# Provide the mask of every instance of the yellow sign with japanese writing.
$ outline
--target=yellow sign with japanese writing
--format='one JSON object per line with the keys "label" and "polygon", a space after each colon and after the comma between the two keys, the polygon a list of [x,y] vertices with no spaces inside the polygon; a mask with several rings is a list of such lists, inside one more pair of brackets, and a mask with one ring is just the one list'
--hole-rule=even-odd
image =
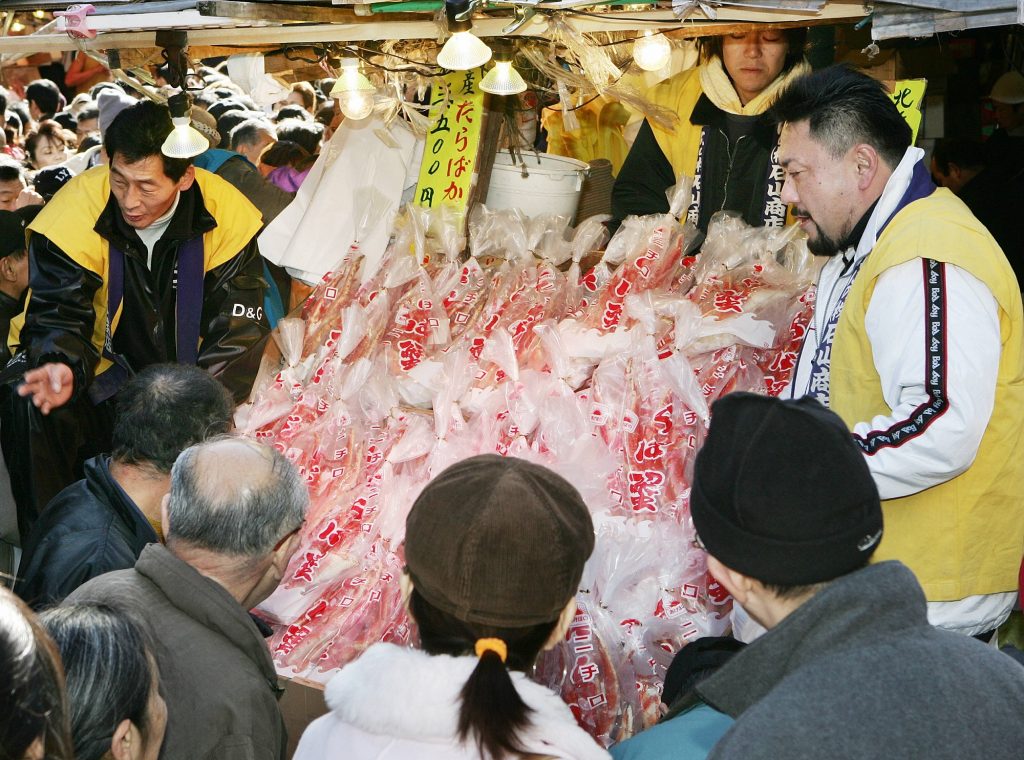
{"label": "yellow sign with japanese writing", "polygon": [[445,76],[450,95],[448,106],[444,108],[444,92],[436,86],[432,94],[431,126],[426,137],[423,161],[421,165],[416,193],[416,204],[433,209],[444,203],[465,212],[469,202],[478,156],[484,110],[483,105],[484,93],[478,86],[484,70],[475,70],[451,72]]}
{"label": "yellow sign with japanese writing", "polygon": [[922,120],[922,113],[921,109],[927,83],[925,79],[895,81],[892,85],[891,96],[899,111],[912,129],[912,144],[916,143]]}

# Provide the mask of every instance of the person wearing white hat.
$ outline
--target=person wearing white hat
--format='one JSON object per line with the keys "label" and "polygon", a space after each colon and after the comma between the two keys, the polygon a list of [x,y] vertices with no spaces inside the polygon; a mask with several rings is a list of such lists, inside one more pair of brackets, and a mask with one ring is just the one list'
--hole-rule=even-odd
{"label": "person wearing white hat", "polygon": [[1000,128],[1010,136],[1017,137],[1024,137],[1024,75],[1017,71],[1010,71],[1000,76],[994,85],[989,97],[993,102],[996,120]]}

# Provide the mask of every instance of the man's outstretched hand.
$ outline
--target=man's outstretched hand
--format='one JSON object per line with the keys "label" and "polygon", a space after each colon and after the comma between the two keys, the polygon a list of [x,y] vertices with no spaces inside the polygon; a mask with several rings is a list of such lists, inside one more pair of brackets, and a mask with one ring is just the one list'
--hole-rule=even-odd
{"label": "man's outstretched hand", "polygon": [[18,394],[23,397],[31,396],[33,404],[45,415],[67,403],[72,396],[74,380],[72,369],[67,365],[62,363],[48,363],[25,373],[24,382],[18,388]]}

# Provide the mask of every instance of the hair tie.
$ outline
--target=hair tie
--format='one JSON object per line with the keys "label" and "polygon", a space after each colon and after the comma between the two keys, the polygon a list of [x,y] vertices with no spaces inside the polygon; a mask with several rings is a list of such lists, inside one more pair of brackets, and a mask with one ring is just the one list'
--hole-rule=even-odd
{"label": "hair tie", "polygon": [[503,640],[496,638],[481,638],[476,641],[475,646],[475,652],[479,659],[485,652],[490,651],[496,653],[499,657],[502,663],[505,663],[507,659],[507,645]]}

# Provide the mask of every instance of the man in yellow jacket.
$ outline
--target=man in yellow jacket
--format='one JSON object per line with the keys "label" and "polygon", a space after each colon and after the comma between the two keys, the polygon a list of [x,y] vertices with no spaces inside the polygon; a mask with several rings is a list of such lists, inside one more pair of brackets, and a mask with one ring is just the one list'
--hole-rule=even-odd
{"label": "man in yellow jacket", "polygon": [[269,331],[263,305],[262,264],[254,237],[261,227],[260,213],[238,191],[214,175],[194,168],[189,160],[164,156],[160,149],[173,127],[167,108],[146,100],[122,111],[105,132],[105,145],[110,165],[94,168],[71,180],[30,225],[30,294],[23,319],[12,324],[10,343],[20,349],[15,360],[26,372],[17,394],[31,401],[13,405],[14,422],[5,421],[5,452],[9,465],[27,479],[15,487],[21,523],[30,522],[34,513],[63,487],[81,476],[76,469],[85,458],[108,449],[114,396],[132,374],[151,364],[170,361],[201,366],[222,381],[239,401],[248,395],[260,358],[259,348]]}
{"label": "man in yellow jacket", "polygon": [[780,94],[772,113],[781,126],[779,158],[787,176],[782,195],[807,233],[811,251],[829,258],[820,275],[815,312],[788,393],[792,398],[811,394],[836,411],[851,428],[882,496],[886,532],[874,560],[899,559],[913,569],[927,595],[931,623],[984,638],[1006,619],[1016,599],[1017,573],[1024,550],[1024,458],[1024,314],[1014,273],[992,236],[953,193],[933,185],[921,150],[911,146],[911,132],[881,84],[849,68],[833,67],[799,78]]}

